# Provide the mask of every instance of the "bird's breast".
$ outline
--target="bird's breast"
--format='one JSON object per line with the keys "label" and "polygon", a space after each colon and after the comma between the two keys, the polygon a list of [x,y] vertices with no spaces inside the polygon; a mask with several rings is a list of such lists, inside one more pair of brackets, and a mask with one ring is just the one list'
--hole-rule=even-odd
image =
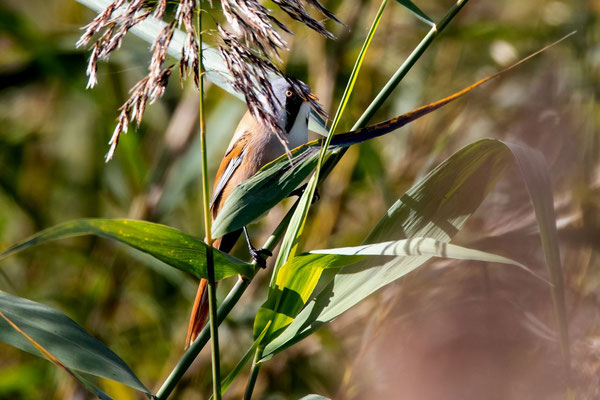
{"label": "bird's breast", "polygon": [[[287,147],[291,150],[308,142],[308,117],[310,110],[310,104],[304,103],[301,107],[299,112],[293,125],[289,132],[285,134],[283,138],[286,142]],[[280,140],[274,132],[270,132],[263,136],[263,145],[259,147],[264,150],[263,151],[260,157],[260,164],[259,168],[282,155],[286,152],[284,147]]]}

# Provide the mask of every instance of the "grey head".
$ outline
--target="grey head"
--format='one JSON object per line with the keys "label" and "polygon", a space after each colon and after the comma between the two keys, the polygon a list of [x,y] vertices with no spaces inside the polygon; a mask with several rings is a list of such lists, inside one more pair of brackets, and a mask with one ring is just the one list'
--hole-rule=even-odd
{"label": "grey head", "polygon": [[[276,117],[280,126],[285,132],[289,134],[293,127],[298,117],[303,118],[308,118],[308,114],[306,110],[310,111],[310,105],[303,99],[304,95],[298,92],[298,90],[284,78],[280,78],[272,82],[273,91],[279,104]],[[305,93],[310,93],[310,89],[304,82],[297,80],[296,82]],[[303,103],[307,106],[302,107]]]}

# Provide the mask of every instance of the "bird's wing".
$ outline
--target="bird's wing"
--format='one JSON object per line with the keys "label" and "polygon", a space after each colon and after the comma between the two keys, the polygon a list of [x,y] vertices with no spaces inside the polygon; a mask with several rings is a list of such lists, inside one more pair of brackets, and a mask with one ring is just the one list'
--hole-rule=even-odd
{"label": "bird's wing", "polygon": [[246,150],[246,142],[243,140],[239,140],[237,145],[232,147],[226,154],[221,164],[217,173],[217,179],[214,187],[213,196],[211,203],[211,211],[236,170],[242,164]]}

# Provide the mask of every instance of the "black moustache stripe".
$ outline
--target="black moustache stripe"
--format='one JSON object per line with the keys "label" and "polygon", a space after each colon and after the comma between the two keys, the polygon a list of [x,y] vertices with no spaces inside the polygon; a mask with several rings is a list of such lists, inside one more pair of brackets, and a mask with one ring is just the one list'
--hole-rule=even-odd
{"label": "black moustache stripe", "polygon": [[300,108],[302,104],[302,99],[295,94],[290,97],[286,97],[286,103],[285,105],[286,115],[285,132],[289,134],[291,130],[298,115]]}

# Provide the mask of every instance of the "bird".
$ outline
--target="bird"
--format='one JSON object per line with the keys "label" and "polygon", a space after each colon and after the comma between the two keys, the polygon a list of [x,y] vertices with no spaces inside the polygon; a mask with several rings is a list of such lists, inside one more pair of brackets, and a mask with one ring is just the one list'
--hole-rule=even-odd
{"label": "bird", "polygon": [[[218,169],[215,180],[210,208],[213,221],[228,197],[235,188],[255,174],[259,169],[269,162],[286,153],[286,149],[275,131],[255,118],[249,109],[240,120]],[[301,91],[285,78],[280,78],[272,82],[272,91],[277,101],[275,115],[288,149],[292,149],[308,142],[308,125],[311,108],[310,100],[317,100],[305,83],[299,80],[295,80]],[[186,340],[186,348],[196,339],[205,324],[208,314],[208,306],[207,279],[201,279],[198,288],[191,313]],[[261,267],[266,267],[266,257],[271,256],[271,252],[265,249],[257,249],[251,244],[246,226],[215,240],[212,247],[224,252],[230,252],[243,232],[245,236],[251,257]]]}

